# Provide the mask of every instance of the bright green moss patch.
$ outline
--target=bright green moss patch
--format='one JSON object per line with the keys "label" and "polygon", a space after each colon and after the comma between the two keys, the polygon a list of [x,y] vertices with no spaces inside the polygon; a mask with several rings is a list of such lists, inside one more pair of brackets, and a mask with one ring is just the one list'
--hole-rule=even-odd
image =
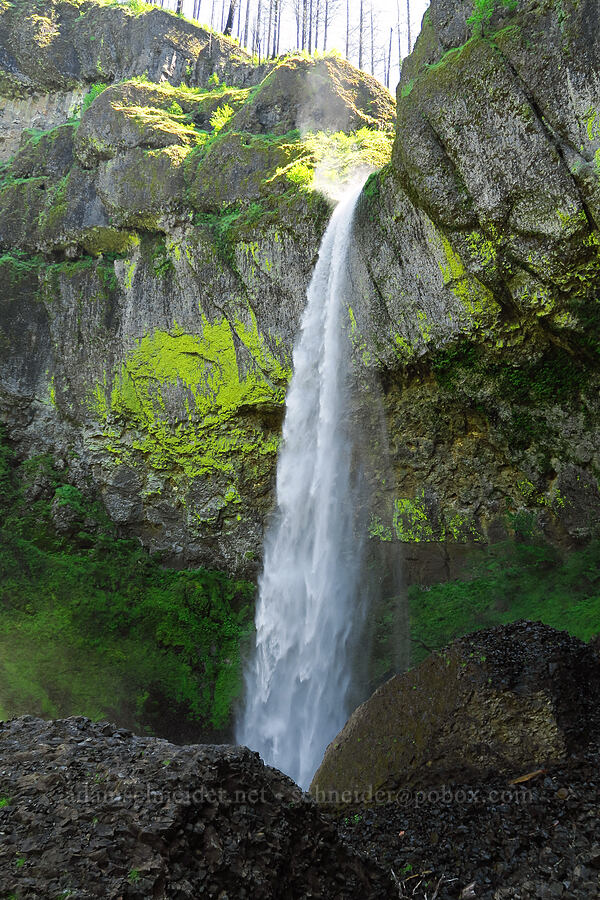
{"label": "bright green moss patch", "polygon": [[[140,340],[116,373],[110,386],[98,385],[90,401],[91,407],[106,425],[106,440],[115,446],[120,431],[113,424],[121,421],[139,430],[139,437],[133,441],[133,449],[142,453],[151,467],[173,473],[181,472],[190,478],[216,471],[234,473],[234,455],[243,454],[257,456],[276,453],[277,441],[275,436],[267,436],[257,423],[249,426],[235,420],[242,410],[281,407],[290,373],[272,354],[258,330],[254,316],[250,314],[248,321],[223,319],[212,323],[202,317],[202,336],[186,334],[174,324],[172,332],[157,331]],[[174,418],[169,412],[169,399],[175,389],[184,394],[185,416]],[[247,349],[247,368],[239,362],[237,347],[241,344]],[[123,461],[129,451],[123,447],[117,454],[118,461]]]}
{"label": "bright green moss patch", "polygon": [[145,107],[113,103],[113,109],[125,117],[143,134],[147,132],[156,132],[172,138],[174,143],[179,143],[184,146],[189,146],[203,142],[203,136],[198,134],[197,130],[185,120],[185,116],[181,114],[172,114],[165,110],[149,106]]}
{"label": "bright green moss patch", "polygon": [[462,542],[467,541],[476,541],[481,539],[481,535],[473,523],[467,518],[457,513],[451,516],[441,518],[432,516],[423,490],[420,495],[413,498],[397,498],[394,502],[394,510],[392,522],[392,529],[396,537],[401,541],[407,543],[413,543],[450,540]]}
{"label": "bright green moss patch", "polygon": [[424,646],[438,650],[455,638],[476,630],[521,619],[539,621],[587,641],[598,632],[600,620],[600,541],[594,541],[586,548],[574,551],[564,557],[556,550],[540,543],[505,543],[486,548],[475,557],[464,579],[435,585],[425,589],[414,586],[409,589],[411,632],[413,638],[412,661],[415,665],[428,654]]}
{"label": "bright green moss patch", "polygon": [[[46,716],[86,715],[96,719],[107,718],[134,729],[189,741],[225,734],[231,723],[232,706],[241,688],[240,647],[251,631],[253,586],[204,570],[179,572],[163,568],[133,541],[121,541],[101,508],[64,481],[68,473],[55,471],[50,457],[40,457],[18,465],[5,444],[0,444],[0,704],[4,717],[28,713]],[[57,533],[52,523],[52,507],[71,523],[68,538]],[[44,487],[33,501],[24,492],[34,481]]]}

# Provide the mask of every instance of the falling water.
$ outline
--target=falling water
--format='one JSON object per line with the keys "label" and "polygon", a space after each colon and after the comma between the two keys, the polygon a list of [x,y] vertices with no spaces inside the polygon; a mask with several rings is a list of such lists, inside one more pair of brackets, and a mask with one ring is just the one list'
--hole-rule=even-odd
{"label": "falling water", "polygon": [[347,388],[348,359],[347,342],[341,320],[347,286],[353,212],[362,186],[350,190],[335,210],[321,244],[319,258],[308,291],[300,338],[293,355],[294,372],[287,398],[282,447],[277,470],[277,512],[265,540],[264,570],[260,580],[256,619],[256,651],[245,675],[246,705],[238,727],[237,740],[260,752],[265,761],[290,775],[302,788],[307,788],[329,742],[343,726],[348,716],[348,694],[351,684],[351,644],[360,616],[358,599],[362,554],[355,527],[356,499],[351,467],[352,443],[350,439]]}

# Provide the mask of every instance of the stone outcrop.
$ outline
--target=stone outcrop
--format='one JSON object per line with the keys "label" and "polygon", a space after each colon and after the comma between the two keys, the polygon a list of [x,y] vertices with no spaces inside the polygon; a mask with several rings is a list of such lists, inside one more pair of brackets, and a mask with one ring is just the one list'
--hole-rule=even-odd
{"label": "stone outcrop", "polygon": [[0,891],[2,895],[43,900],[66,895],[81,898],[167,898],[171,900],[200,897],[277,898],[329,897],[333,900],[385,897],[391,886],[386,874],[343,844],[333,823],[327,821],[286,776],[263,765],[258,756],[243,748],[210,745],[177,747],[165,741],[136,737],[105,723],[95,724],[79,717],[47,723],[29,716],[0,724]]}
{"label": "stone outcrop", "polygon": [[[176,565],[203,565],[250,577],[256,573],[265,518],[272,506],[272,490],[284,397],[291,370],[291,350],[316,254],[331,208],[325,196],[309,188],[317,157],[298,129],[330,129],[391,126],[395,108],[390,93],[343,61],[291,59],[257,69],[235,43],[156,8],[137,14],[128,5],[72,4],[58,0],[40,12],[25,1],[4,6],[0,15],[0,92],[9,98],[3,114],[5,164],[0,179],[0,260],[3,288],[0,298],[0,416],[20,456],[49,453],[69,467],[71,482],[87,494],[98,496],[115,522]],[[306,111],[317,91],[324,101],[316,118]],[[267,104],[275,117],[266,127],[261,111]]]}
{"label": "stone outcrop", "polygon": [[559,762],[600,734],[597,700],[600,690],[600,664],[593,648],[574,638],[540,624],[521,622],[471,634],[425,660],[421,665],[388,681],[352,714],[344,728],[329,746],[309,790],[319,801],[393,802],[400,792],[456,782],[480,781],[491,775],[519,776],[523,772]]}
{"label": "stone outcrop", "polygon": [[354,271],[356,290],[349,321],[359,366],[378,373],[389,436],[390,472],[379,472],[380,514],[372,533],[401,542],[460,544],[535,530],[566,546],[595,534],[600,517],[598,416],[598,312],[600,224],[600,91],[598,77],[600,55],[595,2],[464,3],[433,0],[412,56],[405,61],[397,96],[398,126],[391,164],[368,182],[361,201]]}

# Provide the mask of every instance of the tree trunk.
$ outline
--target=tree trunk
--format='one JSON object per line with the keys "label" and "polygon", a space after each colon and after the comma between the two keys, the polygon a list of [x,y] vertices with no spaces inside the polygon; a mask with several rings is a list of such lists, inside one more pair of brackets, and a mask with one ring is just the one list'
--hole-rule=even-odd
{"label": "tree trunk", "polygon": [[250,9],[250,0],[247,0],[245,20],[244,31],[243,45],[247,50],[248,44],[249,19]]}
{"label": "tree trunk", "polygon": [[234,22],[237,0],[230,0],[228,13],[226,22],[225,27],[223,32],[225,36],[231,36],[232,31]]}
{"label": "tree trunk", "polygon": [[280,49],[280,42],[281,20],[281,6],[282,0],[278,0],[278,17],[277,32],[276,55],[279,56]]}
{"label": "tree trunk", "polygon": [[391,60],[392,44],[393,30],[390,26],[389,44],[388,55],[388,63],[386,76],[387,86],[389,90],[390,84],[390,76]]}
{"label": "tree trunk", "polygon": [[280,24],[281,8],[281,0],[275,0],[274,7],[274,16],[273,39],[272,57],[276,58],[278,54]]}
{"label": "tree trunk", "polygon": [[349,50],[350,20],[350,13],[349,0],[346,0],[346,48],[345,46],[346,52],[346,59],[349,59]]}
{"label": "tree trunk", "polygon": [[410,0],[406,0],[407,4],[407,45],[408,49],[406,54],[409,55],[411,51],[411,37],[410,14]]}
{"label": "tree trunk", "polygon": [[302,38],[301,49],[304,50],[306,49],[307,30],[308,0],[302,0]]}
{"label": "tree trunk", "polygon": [[242,0],[239,0],[237,7],[237,19],[236,36],[239,44],[241,39],[241,22],[242,4]]}
{"label": "tree trunk", "polygon": [[320,8],[321,0],[315,0],[316,5],[315,16],[315,35],[314,46],[316,52],[318,50],[318,46],[319,30]]}
{"label": "tree trunk", "polygon": [[269,58],[270,54],[271,34],[272,29],[273,9],[273,0],[269,0],[269,8],[268,25],[266,39],[266,58]]}
{"label": "tree trunk", "polygon": [[360,0],[359,23],[359,44],[358,67],[362,71],[363,63],[363,6],[364,0]]}
{"label": "tree trunk", "polygon": [[402,65],[401,36],[400,17],[400,5],[399,0],[397,0],[397,26],[398,48],[398,78],[400,79],[401,75]]}
{"label": "tree trunk", "polygon": [[324,30],[323,49],[324,53],[326,50],[327,40],[327,36],[329,13],[329,0],[325,0],[324,21]]}
{"label": "tree trunk", "polygon": [[313,0],[309,0],[309,16],[308,39],[308,52],[310,56],[312,53],[312,48],[313,26]]}

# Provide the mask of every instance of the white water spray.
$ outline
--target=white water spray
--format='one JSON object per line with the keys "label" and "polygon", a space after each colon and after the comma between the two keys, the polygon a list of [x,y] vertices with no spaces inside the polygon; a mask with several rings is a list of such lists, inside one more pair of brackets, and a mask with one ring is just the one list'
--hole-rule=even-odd
{"label": "white water spray", "polygon": [[319,257],[309,289],[299,342],[294,350],[292,379],[287,398],[282,447],[277,470],[277,513],[265,541],[264,570],[260,580],[256,620],[256,651],[245,675],[246,703],[236,734],[238,741],[259,752],[265,761],[289,775],[306,790],[327,746],[348,718],[352,635],[361,621],[359,595],[362,549],[355,527],[357,505],[353,487],[347,389],[348,349],[341,318],[348,281],[347,273],[353,213],[362,186],[351,189],[335,209],[321,245]]}

